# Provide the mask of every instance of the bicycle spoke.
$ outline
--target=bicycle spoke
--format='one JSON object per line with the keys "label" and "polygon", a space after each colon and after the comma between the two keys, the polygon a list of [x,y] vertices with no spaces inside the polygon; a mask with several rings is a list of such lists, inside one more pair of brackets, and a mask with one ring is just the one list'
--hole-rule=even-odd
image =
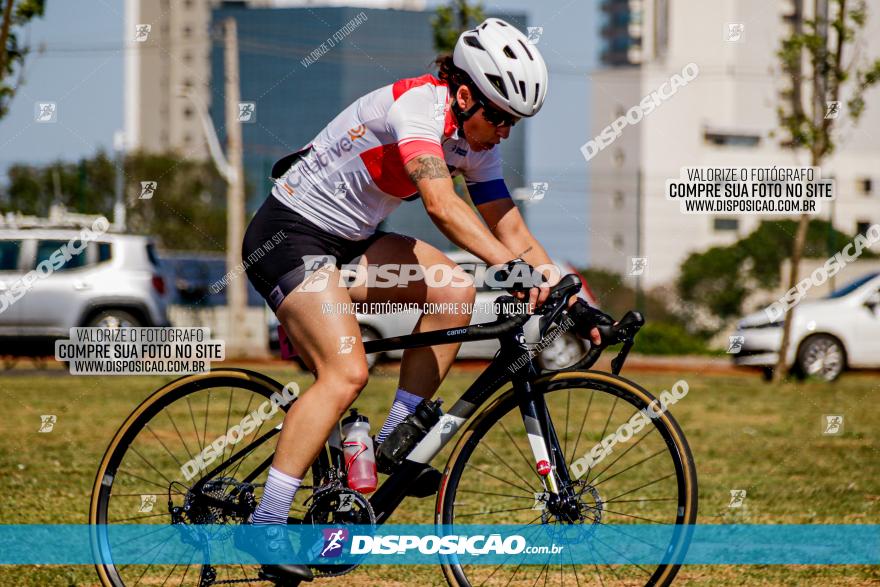
{"label": "bicycle spoke", "polygon": [[527,499],[531,500],[534,497],[507,494],[466,489],[460,489],[459,492],[462,493],[472,493],[490,495],[503,497],[507,497],[517,499]]}
{"label": "bicycle spoke", "polygon": [[178,587],[179,587],[184,584],[183,583],[189,570],[192,566],[192,562],[195,557],[196,553],[196,551],[194,551],[188,562],[183,575],[179,584],[178,583]]}
{"label": "bicycle spoke", "polygon": [[508,587],[513,580],[521,566],[522,566],[522,562],[515,567],[515,568],[513,573],[504,587]]}
{"label": "bicycle spoke", "polygon": [[566,462],[570,462],[577,453],[577,449],[580,437],[581,437],[591,407],[595,392],[595,390],[590,390],[590,394],[587,406],[583,416],[579,431],[575,439],[575,444],[572,453],[571,457],[566,457]]}
{"label": "bicycle spoke", "polygon": [[457,517],[467,517],[481,515],[489,515],[497,513],[503,513],[515,511],[531,510],[531,507],[524,507],[522,508],[515,508],[485,512],[470,513],[464,514],[458,514]]}
{"label": "bicycle spoke", "polygon": [[613,548],[597,537],[596,536],[596,541],[602,544],[608,548],[608,549],[613,551],[617,554],[625,559],[631,564],[646,574],[650,576],[652,573],[640,565],[636,563],[622,553]]}
{"label": "bicycle spoke", "polygon": [[206,397],[205,419],[203,423],[203,442],[207,445],[207,422],[209,414],[209,407],[211,396],[211,389],[208,390]]}
{"label": "bicycle spoke", "polygon": [[[508,438],[511,444],[517,451],[522,458],[526,465],[530,470],[535,470],[533,465],[519,447],[519,446],[515,441],[502,420],[499,420],[499,423],[502,429]],[[528,485],[528,482],[525,483]]]}
{"label": "bicycle spoke", "polygon": [[571,566],[575,577],[576,583],[579,587],[580,587],[580,581],[577,572],[577,567],[575,564],[571,554],[571,549],[567,549],[568,556],[571,563]]}
{"label": "bicycle spoke", "polygon": [[587,482],[591,484],[597,479],[606,471],[610,469],[614,464],[624,457],[627,453],[633,449],[654,431],[658,429],[652,427],[648,432],[640,437],[639,440],[634,443],[625,450],[619,455],[601,471],[596,474],[592,479]]}
{"label": "bicycle spoke", "polygon": [[177,464],[180,468],[184,468],[182,464],[177,458],[167,447],[162,441],[155,433],[149,425],[149,424],[145,425],[145,429],[149,431],[158,442],[169,455]]}
{"label": "bicycle spoke", "polygon": [[[123,496],[128,497],[139,497],[145,495],[154,495],[158,497],[166,495],[164,492],[160,494],[138,493],[131,494],[123,493],[113,493],[114,497],[119,497]],[[171,492],[178,495],[184,495],[183,493],[175,490],[172,490]]]}
{"label": "bicycle spoke", "polygon": [[[565,425],[563,439],[563,451],[562,449],[563,459],[564,459],[567,452],[568,434],[568,424],[570,411],[571,395],[571,389],[569,389],[567,393],[566,406],[565,421]],[[568,462],[566,459],[565,461],[567,464]]]}
{"label": "bicycle spoke", "polygon": [[[167,490],[169,488],[153,481],[148,480],[135,474],[121,468],[117,469],[117,477],[120,473],[123,474],[128,475],[149,484],[154,485],[163,489],[163,490]],[[170,485],[171,482],[166,479]]]}
{"label": "bicycle spoke", "polygon": [[168,575],[166,577],[163,581],[160,587],[164,587],[166,584],[168,580],[180,564],[175,563]]}
{"label": "bicycle spoke", "polygon": [[614,510],[610,510],[603,508],[603,511],[614,514],[632,518],[647,521],[655,524],[659,524],[661,525],[665,523],[663,522],[647,518],[615,511]]}
{"label": "bicycle spoke", "polygon": [[609,499],[608,502],[612,502],[618,498],[638,490],[654,484],[669,478],[675,475],[675,472],[650,482],[618,495],[613,498]]}
{"label": "bicycle spoke", "polygon": [[135,586],[139,584],[142,579],[149,569],[153,567],[153,562],[157,559],[162,550],[170,543],[166,542],[161,542],[156,545],[147,552],[144,556],[156,549],[158,547],[155,555],[152,560],[148,565],[143,571],[136,582]]}
{"label": "bicycle spoke", "polygon": [[143,516],[136,516],[125,518],[120,520],[116,520],[115,523],[119,523],[126,522],[132,520],[151,518],[162,516],[169,516],[168,512],[161,512],[163,513],[151,514]]}
{"label": "bicycle spoke", "polygon": [[[602,578],[602,574],[597,563],[594,561],[593,565],[596,571],[597,575],[596,575],[599,580],[600,586],[604,587],[604,582]],[[598,559],[598,554],[593,546],[591,542],[587,544],[595,556],[596,559]]]}
{"label": "bicycle spoke", "polygon": [[150,467],[157,473],[170,485],[172,484],[172,481],[169,479],[153,465],[144,457],[131,445],[130,450],[139,457]]}
{"label": "bicycle spoke", "polygon": [[134,537],[124,541],[116,545],[118,547],[123,546],[130,543],[135,540],[139,540],[156,533],[161,532],[168,530],[173,530],[173,526],[157,525],[156,530],[152,530],[146,534],[138,535]]}
{"label": "bicycle spoke", "polygon": [[187,445],[179,431],[168,410],[163,410],[171,423],[174,429],[185,449],[191,461],[193,459],[193,455],[189,449]]}
{"label": "bicycle spoke", "polygon": [[185,397],[186,400],[193,427],[195,434],[199,447],[199,453],[201,453],[204,449],[203,439],[199,436],[191,403],[189,395]]}
{"label": "bicycle spoke", "polygon": [[665,548],[648,542],[636,536],[627,533],[616,526],[620,525],[611,525],[604,522],[598,522],[602,526],[613,530],[631,539],[641,542],[646,545],[663,552]]}
{"label": "bicycle spoke", "polygon": [[474,469],[483,474],[521,490],[526,492],[528,494],[533,495],[533,491],[529,489],[524,489],[520,486],[499,477],[481,469],[469,462],[466,466]]}
{"label": "bicycle spoke", "polygon": [[[607,418],[602,432],[599,438],[603,440],[606,436],[607,430],[617,404],[619,397],[615,396],[611,409]],[[592,462],[585,473],[586,478],[589,478],[592,470]]]}
{"label": "bicycle spoke", "polygon": [[666,448],[661,448],[659,451],[635,463],[616,473],[610,477],[604,479],[598,483],[592,484],[593,488],[606,482],[647,461],[657,456],[666,452]]}
{"label": "bicycle spoke", "polygon": [[[535,582],[532,585],[532,587],[536,587],[540,579],[548,565],[548,563],[546,563],[542,566],[541,570],[536,578]],[[549,558],[548,556],[548,560],[549,562]]]}
{"label": "bicycle spoke", "polygon": [[[226,425],[223,430],[223,434],[226,434],[229,429],[229,424],[232,406],[232,402],[234,394],[235,388],[230,388],[229,403],[228,403],[226,419]],[[224,446],[220,461],[223,462],[226,460],[226,446]]]}
{"label": "bicycle spoke", "polygon": [[518,472],[514,470],[511,466],[506,460],[501,458],[489,445],[485,443],[481,443],[480,446],[484,448],[490,452],[498,461],[503,463],[515,476],[527,486],[531,489],[532,487],[529,482],[521,476]]}

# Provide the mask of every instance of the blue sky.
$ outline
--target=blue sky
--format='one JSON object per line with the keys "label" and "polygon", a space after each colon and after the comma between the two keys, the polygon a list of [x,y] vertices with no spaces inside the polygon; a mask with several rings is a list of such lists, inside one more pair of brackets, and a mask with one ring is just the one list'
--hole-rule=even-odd
{"label": "blue sky", "polygon": [[[26,81],[13,102],[11,111],[0,123],[0,181],[4,181],[7,168],[14,162],[43,163],[59,159],[70,161],[93,154],[99,149],[112,150],[114,131],[123,127],[123,33],[124,11],[122,0],[48,0],[45,18],[32,22],[28,32],[34,51],[27,62]],[[538,3],[525,0],[500,0],[486,3],[490,11],[526,12],[531,25],[545,28],[538,45],[551,70],[550,94],[542,112],[528,124],[527,181],[547,181],[551,186],[544,200],[530,204],[526,211],[529,224],[551,254],[582,263],[586,261],[587,167],[578,149],[586,141],[588,128],[588,73],[594,66],[598,31],[596,1],[566,0]],[[33,121],[36,102],[57,102],[58,122],[42,124]],[[432,8],[440,2],[430,0],[427,5]]]}

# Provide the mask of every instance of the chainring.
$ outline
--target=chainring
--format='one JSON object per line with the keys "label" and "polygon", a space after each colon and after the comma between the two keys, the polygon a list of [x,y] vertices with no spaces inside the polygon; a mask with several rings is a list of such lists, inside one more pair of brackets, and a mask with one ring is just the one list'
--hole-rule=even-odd
{"label": "chainring", "polygon": [[[368,525],[375,528],[376,522],[375,514],[369,502],[363,494],[355,490],[343,486],[340,481],[316,490],[307,501],[312,501],[303,519],[303,524],[320,525]],[[332,577],[347,574],[356,568],[358,563],[344,565],[309,565],[316,577]],[[313,545],[313,549],[320,551],[322,544]]]}

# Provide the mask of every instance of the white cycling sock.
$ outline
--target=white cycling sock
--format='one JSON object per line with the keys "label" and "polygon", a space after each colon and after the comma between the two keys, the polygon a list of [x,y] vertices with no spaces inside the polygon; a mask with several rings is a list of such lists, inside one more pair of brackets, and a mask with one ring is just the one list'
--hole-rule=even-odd
{"label": "white cycling sock", "polygon": [[256,510],[252,515],[252,521],[253,525],[277,524],[287,524],[288,515],[296,492],[303,480],[288,475],[270,466],[268,477],[264,489],[263,495]]}
{"label": "white cycling sock", "polygon": [[377,443],[383,442],[388,435],[409,415],[414,413],[417,406],[424,398],[408,392],[402,388],[398,388],[397,392],[388,416],[376,438]]}

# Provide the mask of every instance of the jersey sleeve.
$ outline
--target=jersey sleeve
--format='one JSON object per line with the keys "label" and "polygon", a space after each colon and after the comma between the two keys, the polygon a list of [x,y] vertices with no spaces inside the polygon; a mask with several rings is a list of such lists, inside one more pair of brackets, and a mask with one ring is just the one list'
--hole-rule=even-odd
{"label": "jersey sleeve", "polygon": [[445,104],[444,90],[440,90],[429,84],[425,84],[407,91],[397,98],[388,111],[387,120],[390,131],[396,139],[401,158],[404,164],[421,155],[428,154],[444,159],[440,138],[443,132],[443,116],[434,116],[435,104]]}
{"label": "jersey sleeve", "polygon": [[503,178],[499,148],[495,147],[489,151],[485,151],[473,157],[473,161],[469,161],[467,166],[462,170],[472,202],[477,205],[504,198],[511,198],[510,193]]}

